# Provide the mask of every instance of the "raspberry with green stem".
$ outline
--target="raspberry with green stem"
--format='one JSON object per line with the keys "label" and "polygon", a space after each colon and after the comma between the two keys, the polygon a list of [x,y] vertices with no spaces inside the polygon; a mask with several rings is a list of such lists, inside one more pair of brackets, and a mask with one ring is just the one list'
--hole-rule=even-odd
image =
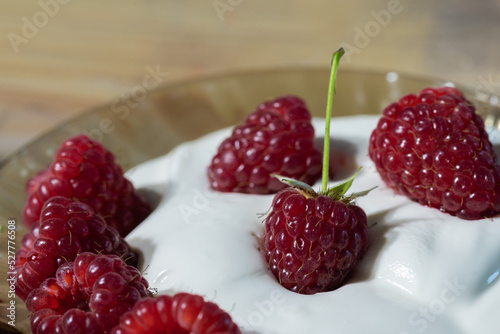
{"label": "raspberry with green stem", "polygon": [[292,291],[303,294],[311,294],[333,290],[341,286],[368,248],[369,240],[367,225],[367,217],[364,211],[353,203],[356,198],[367,194],[372,189],[345,196],[357,173],[344,182],[332,188],[328,188],[328,176],[330,128],[333,95],[336,89],[336,74],[339,62],[344,52],[342,48],[333,54],[326,114],[325,139],[323,158],[322,189],[318,193],[307,184],[287,177],[275,175],[279,180],[292,186],[281,191],[274,197],[270,213],[265,220],[265,233],[261,240],[261,248],[269,268],[281,285]]}

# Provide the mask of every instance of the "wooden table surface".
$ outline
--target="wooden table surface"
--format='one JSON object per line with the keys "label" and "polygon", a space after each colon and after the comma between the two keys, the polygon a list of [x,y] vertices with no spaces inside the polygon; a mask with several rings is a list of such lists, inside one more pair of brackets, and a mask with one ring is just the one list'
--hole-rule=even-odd
{"label": "wooden table surface", "polygon": [[392,71],[421,76],[433,76],[467,85],[477,90],[500,95],[500,2],[493,0],[468,1],[464,0],[384,0],[318,1],[279,0],[275,1],[221,0],[198,1],[192,0],[43,0],[35,1],[1,0],[0,8],[0,160],[22,145],[66,119],[126,94],[150,76],[162,84],[225,72],[295,66],[328,67],[331,52],[343,45],[348,52],[341,66],[379,71]]}

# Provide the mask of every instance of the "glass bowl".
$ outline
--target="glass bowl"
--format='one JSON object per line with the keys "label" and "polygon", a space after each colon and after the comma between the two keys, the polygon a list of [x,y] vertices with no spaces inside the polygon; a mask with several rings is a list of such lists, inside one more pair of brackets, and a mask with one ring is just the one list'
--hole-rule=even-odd
{"label": "glass bowl", "polygon": [[[128,98],[116,99],[107,105],[95,108],[61,125],[25,146],[0,163],[0,224],[2,230],[0,234],[0,332],[29,333],[29,314],[21,300],[12,297],[7,283],[9,254],[10,246],[19,247],[23,236],[27,231],[22,222],[22,212],[25,200],[24,188],[28,179],[50,163],[55,151],[64,140],[76,134],[83,132],[100,141],[115,154],[124,171],[144,161],[164,154],[182,142],[196,138],[212,131],[238,123],[261,102],[284,94],[296,94],[305,100],[314,116],[323,117],[327,98],[327,89],[330,69],[320,69],[281,69],[222,75],[161,86],[153,90],[138,86],[131,90]],[[384,107],[407,93],[415,93],[426,87],[452,84],[442,80],[410,77],[391,72],[383,73],[349,70],[340,70],[338,77],[338,87],[334,102],[333,117],[360,114],[380,114]],[[489,123],[496,123],[497,108],[484,101],[489,101],[487,96],[459,86],[469,98],[479,103],[479,111],[486,116]],[[14,302],[15,308],[15,328],[6,326],[9,320],[7,307]]]}

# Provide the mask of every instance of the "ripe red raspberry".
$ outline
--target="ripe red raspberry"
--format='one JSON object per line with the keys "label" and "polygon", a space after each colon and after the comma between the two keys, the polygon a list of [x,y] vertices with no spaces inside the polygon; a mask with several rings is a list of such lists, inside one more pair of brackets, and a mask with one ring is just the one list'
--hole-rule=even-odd
{"label": "ripe red raspberry", "polygon": [[118,255],[132,265],[137,265],[137,256],[114,228],[107,226],[103,218],[95,214],[89,205],[63,197],[57,196],[47,200],[42,210],[39,223],[35,223],[31,234],[23,238],[22,246],[16,255],[18,272],[16,292],[20,298],[24,300],[30,291],[38,287],[46,278],[53,276],[59,266],[68,261],[74,260],[79,253],[89,252]]}
{"label": "ripe red raspberry", "polygon": [[28,198],[24,210],[24,222],[30,228],[39,217],[41,209],[46,201],[53,196],[63,196],[77,199],[90,205],[96,212],[106,219],[107,224],[117,229],[121,236],[125,236],[145,218],[151,211],[150,207],[135,191],[130,181],[125,178],[122,170],[115,160],[114,156],[99,143],[84,135],[79,135],[65,141],[60,147],[47,171],[42,171],[29,181],[26,188]]}
{"label": "ripe red raspberry", "polygon": [[284,189],[275,195],[270,212],[265,220],[265,233],[261,240],[261,248],[270,270],[282,286],[297,293],[308,294],[334,290],[339,287],[350,274],[369,246],[369,238],[367,228],[367,216],[363,210],[352,203],[355,198],[367,194],[370,190],[345,196],[357,173],[343,183],[328,189],[330,126],[332,111],[332,100],[335,90],[336,74],[339,61],[345,51],[341,48],[332,55],[332,64],[329,87],[324,144],[324,164],[322,172],[322,188],[320,193],[315,192],[310,186],[302,182],[278,175],[277,179],[290,185],[295,189]]}
{"label": "ripe red raspberry", "polygon": [[270,270],[283,287],[295,292],[303,294],[312,294],[336,289],[341,285],[367,250],[369,243],[369,238],[367,228],[367,216],[361,208],[350,203],[350,197],[342,199],[334,196],[320,195],[311,192],[307,193],[302,190],[288,188],[281,191],[274,197],[271,210],[265,221],[265,234],[261,240],[261,247]]}
{"label": "ripe red raspberry", "polygon": [[305,104],[300,98],[292,96],[285,96],[272,101],[266,102],[258,106],[257,110],[250,114],[243,125],[238,126],[233,130],[232,135],[221,144],[208,169],[208,176],[211,186],[215,190],[223,192],[235,192],[265,194],[278,192],[284,185],[275,178],[271,177],[273,173],[294,178],[310,184],[314,183],[320,177],[322,157],[321,153],[314,147],[314,129],[311,123],[311,116]]}
{"label": "ripe red raspberry", "polygon": [[114,255],[99,255],[91,253],[82,253],[76,257],[75,261],[65,263],[58,268],[55,277],[46,279],[39,287],[31,292],[26,301],[26,305],[29,311],[34,312],[31,316],[31,329],[34,334],[57,333],[65,334],[82,333],[109,333],[112,328],[118,324],[121,316],[132,308],[137,301],[150,296],[148,290],[148,283],[137,269],[128,265],[121,259]]}
{"label": "ripe red raspberry", "polygon": [[232,320],[229,314],[222,310],[215,303],[204,301],[203,297],[196,295],[185,293],[179,293],[173,296],[163,295],[154,298],[147,298],[139,301],[132,310],[123,315],[118,326],[113,329],[112,334],[147,334],[151,333],[202,334],[213,334],[217,333],[232,334],[239,334],[241,333],[238,327]]}
{"label": "ripe red raspberry", "polygon": [[500,168],[497,162],[494,150],[484,126],[484,122],[476,112],[472,103],[466,99],[458,89],[447,87],[423,89],[418,95],[410,94],[386,107],[380,120],[370,139],[369,154],[384,182],[397,193],[402,194],[421,204],[439,209],[452,215],[469,220],[492,216],[500,211]]}

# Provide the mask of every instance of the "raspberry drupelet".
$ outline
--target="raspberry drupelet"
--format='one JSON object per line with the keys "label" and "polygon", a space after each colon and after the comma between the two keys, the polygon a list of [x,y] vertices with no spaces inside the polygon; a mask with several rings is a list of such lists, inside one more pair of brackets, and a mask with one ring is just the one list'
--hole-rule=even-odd
{"label": "raspberry drupelet", "polygon": [[248,116],[245,122],[234,129],[231,136],[222,142],[208,169],[208,176],[211,187],[215,190],[223,192],[236,192],[262,194],[275,193],[286,186],[269,175],[273,173],[293,178],[311,184],[318,180],[321,173],[321,154],[314,144],[314,129],[311,123],[311,115],[303,100],[294,96],[284,96],[271,101],[265,102],[258,106],[257,110]]}
{"label": "raspberry drupelet", "polygon": [[426,88],[417,95],[410,94],[403,97],[397,102],[391,104],[384,109],[383,114],[371,136],[369,146],[369,154],[383,180],[395,193],[404,195],[421,204],[435,208],[463,219],[473,220],[492,216],[500,211],[500,170],[493,147],[486,132],[483,120],[476,112],[474,105],[466,99],[461,91],[451,87]]}

